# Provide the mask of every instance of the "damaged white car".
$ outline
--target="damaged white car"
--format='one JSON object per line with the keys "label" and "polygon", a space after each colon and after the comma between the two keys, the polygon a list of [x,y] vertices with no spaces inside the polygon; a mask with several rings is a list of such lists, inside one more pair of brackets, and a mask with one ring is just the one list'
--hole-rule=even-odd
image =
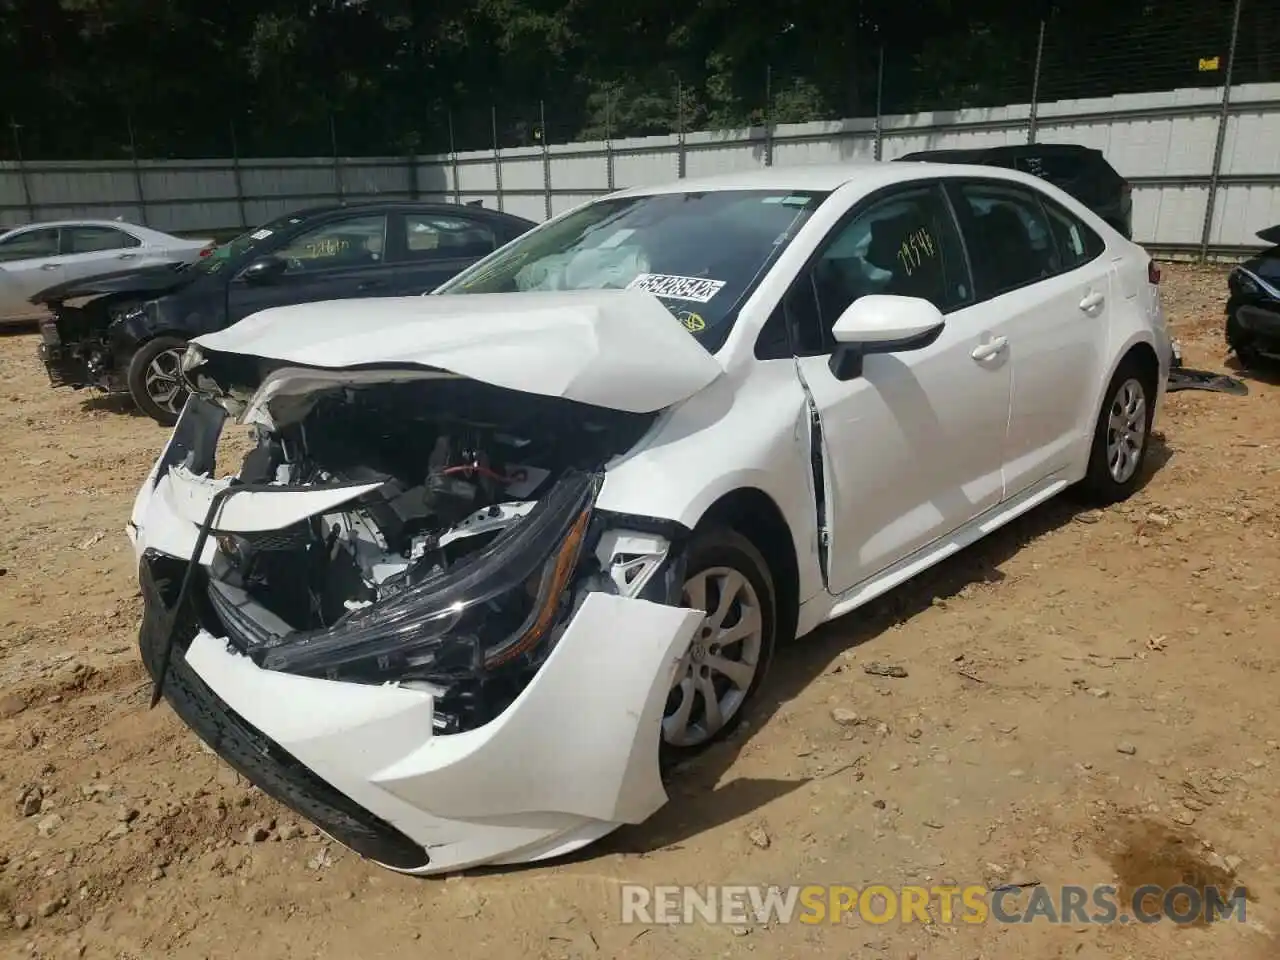
{"label": "damaged white car", "polygon": [[[183,364],[193,395],[137,498],[130,524],[146,603],[140,648],[157,690],[195,732],[251,781],[362,855],[399,871],[426,874],[561,855],[652,814],[665,802],[661,757],[701,748],[734,727],[762,682],[776,645],[861,605],[1075,483],[1110,501],[1136,488],[1171,356],[1150,258],[1067,195],[1027,175],[965,166],[886,164],[770,170],[626,191],[582,206],[521,237],[425,298],[319,303],[269,310],[194,342]],[[255,426],[257,444],[232,479],[216,479],[215,446],[228,416]]]}

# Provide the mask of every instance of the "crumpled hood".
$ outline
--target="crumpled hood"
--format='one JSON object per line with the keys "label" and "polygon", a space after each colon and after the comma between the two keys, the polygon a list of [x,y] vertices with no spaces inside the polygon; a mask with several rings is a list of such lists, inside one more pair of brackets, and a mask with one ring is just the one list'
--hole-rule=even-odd
{"label": "crumpled hood", "polygon": [[180,264],[167,264],[138,269],[110,272],[69,281],[42,290],[29,300],[34,304],[58,304],[71,299],[121,293],[129,293],[144,296],[156,296],[185,285],[195,278],[195,273],[176,269]]}
{"label": "crumpled hood", "polygon": [[651,413],[689,398],[721,376],[723,368],[652,294],[631,290],[608,290],[424,296],[319,302],[263,310],[222,331],[193,340],[204,354],[228,353],[299,366],[332,369],[413,367],[440,370],[504,388],[566,399],[627,412]]}

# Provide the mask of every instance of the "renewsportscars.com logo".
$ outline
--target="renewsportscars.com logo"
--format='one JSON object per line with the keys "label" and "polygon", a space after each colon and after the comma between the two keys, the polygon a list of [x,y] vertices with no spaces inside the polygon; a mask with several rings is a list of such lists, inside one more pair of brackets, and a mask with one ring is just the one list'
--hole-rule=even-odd
{"label": "renewsportscars.com logo", "polygon": [[1008,887],[964,886],[902,886],[872,885],[865,887],[818,885],[794,886],[727,885],[706,887],[621,885],[621,922],[663,925],[688,924],[844,924],[858,922],[873,924],[902,923],[937,924],[1033,923],[1098,925],[1169,922],[1184,925],[1198,925],[1225,920],[1245,921],[1246,889],[1240,886],[1226,893],[1217,887],[1183,885],[1168,887],[1151,884],[1123,893],[1115,886]]}

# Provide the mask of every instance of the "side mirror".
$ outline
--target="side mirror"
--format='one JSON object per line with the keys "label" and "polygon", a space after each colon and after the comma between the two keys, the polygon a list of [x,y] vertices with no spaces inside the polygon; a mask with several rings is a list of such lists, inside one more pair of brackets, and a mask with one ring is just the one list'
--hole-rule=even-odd
{"label": "side mirror", "polygon": [[861,375],[863,358],[868,355],[901,352],[921,349],[934,343],[945,327],[945,319],[936,306],[921,298],[877,294],[863,296],[854,301],[838,319],[831,330],[838,347],[830,360],[832,372],[838,379],[847,380]]}
{"label": "side mirror", "polygon": [[268,283],[279,277],[287,268],[287,263],[284,259],[273,256],[264,256],[253,261],[241,272],[240,277],[248,283]]}

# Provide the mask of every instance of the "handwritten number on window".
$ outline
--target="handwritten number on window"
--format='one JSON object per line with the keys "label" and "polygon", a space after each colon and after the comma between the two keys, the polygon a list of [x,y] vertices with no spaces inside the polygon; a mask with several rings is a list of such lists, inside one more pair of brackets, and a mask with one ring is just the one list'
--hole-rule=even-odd
{"label": "handwritten number on window", "polygon": [[909,234],[903,241],[896,256],[909,277],[924,263],[925,259],[934,259],[937,255],[936,247],[930,232],[924,228],[920,228]]}

